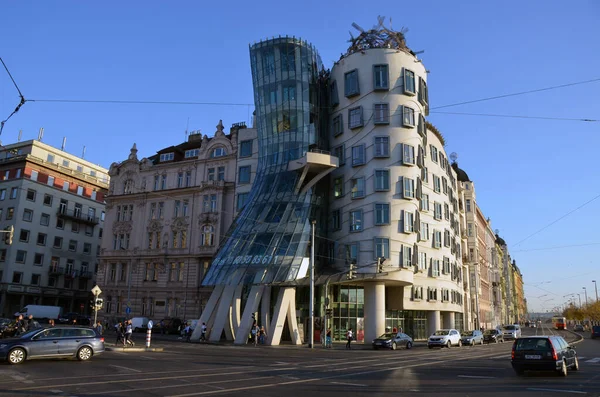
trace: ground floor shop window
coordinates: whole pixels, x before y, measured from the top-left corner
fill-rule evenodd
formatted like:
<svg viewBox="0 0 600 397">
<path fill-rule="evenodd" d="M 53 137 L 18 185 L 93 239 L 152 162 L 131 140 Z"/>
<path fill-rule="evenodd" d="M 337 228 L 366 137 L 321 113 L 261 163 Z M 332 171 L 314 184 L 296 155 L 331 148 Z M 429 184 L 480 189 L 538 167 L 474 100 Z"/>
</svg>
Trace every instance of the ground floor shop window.
<svg viewBox="0 0 600 397">
<path fill-rule="evenodd" d="M 353 330 L 357 341 L 362 342 L 364 338 L 364 290 L 362 287 L 342 286 L 334 286 L 332 289 L 332 297 L 333 302 L 331 306 L 333 310 L 333 317 L 329 326 L 332 330 L 332 335 L 334 340 L 346 340 L 346 334 L 349 329 Z"/>
<path fill-rule="evenodd" d="M 463 331 L 465 326 L 464 323 L 464 314 L 462 313 L 455 313 L 455 328 L 460 331 Z"/>
<path fill-rule="evenodd" d="M 402 330 L 402 331 L 410 336 L 415 340 L 427 339 L 428 335 L 427 322 L 427 311 L 396 310 L 386 310 L 386 331 L 392 332 L 394 328 L 398 331 Z"/>
</svg>

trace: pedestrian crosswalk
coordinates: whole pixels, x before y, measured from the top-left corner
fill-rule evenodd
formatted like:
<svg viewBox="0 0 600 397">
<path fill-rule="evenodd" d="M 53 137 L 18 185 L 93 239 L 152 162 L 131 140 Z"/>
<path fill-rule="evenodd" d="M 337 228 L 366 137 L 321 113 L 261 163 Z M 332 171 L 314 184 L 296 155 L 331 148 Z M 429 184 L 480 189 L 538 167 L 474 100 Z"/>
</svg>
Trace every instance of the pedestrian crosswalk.
<svg viewBox="0 0 600 397">
<path fill-rule="evenodd" d="M 578 358 L 580 362 L 595 364 L 600 364 L 600 357 L 591 358 L 582 356 L 579 356 Z"/>
</svg>

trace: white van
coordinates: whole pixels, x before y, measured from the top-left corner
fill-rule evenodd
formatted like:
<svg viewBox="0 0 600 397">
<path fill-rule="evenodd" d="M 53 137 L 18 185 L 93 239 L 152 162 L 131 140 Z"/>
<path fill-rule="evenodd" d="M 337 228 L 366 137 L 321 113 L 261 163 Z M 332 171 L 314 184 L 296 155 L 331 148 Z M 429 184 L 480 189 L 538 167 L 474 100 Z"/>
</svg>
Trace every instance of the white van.
<svg viewBox="0 0 600 397">
<path fill-rule="evenodd" d="M 17 316 L 22 315 L 26 318 L 30 315 L 32 315 L 34 319 L 51 319 L 58 320 L 62 313 L 62 307 L 55 306 L 35 305 L 27 305 L 18 312 L 13 315 Z"/>
<path fill-rule="evenodd" d="M 131 319 L 133 332 L 147 331 L 147 325 L 148 327 L 149 318 L 145 317 L 135 317 Z"/>
<path fill-rule="evenodd" d="M 512 339 L 517 339 L 521 337 L 521 329 L 519 324 L 511 324 L 513 325 L 508 325 L 504 326 L 502 332 L 503 332 L 503 336 L 505 340 Z"/>
</svg>

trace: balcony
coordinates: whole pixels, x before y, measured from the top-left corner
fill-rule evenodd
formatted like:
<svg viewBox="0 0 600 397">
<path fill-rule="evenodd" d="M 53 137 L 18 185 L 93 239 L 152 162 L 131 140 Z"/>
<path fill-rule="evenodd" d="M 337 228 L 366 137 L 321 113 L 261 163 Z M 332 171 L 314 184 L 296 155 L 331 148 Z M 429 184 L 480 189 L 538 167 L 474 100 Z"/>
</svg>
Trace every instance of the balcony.
<svg viewBox="0 0 600 397">
<path fill-rule="evenodd" d="M 67 269 L 64 274 L 65 278 L 68 279 L 74 279 L 78 277 L 78 272 L 75 270 L 71 269 Z"/>
<path fill-rule="evenodd" d="M 77 222 L 94 226 L 99 223 L 99 218 L 84 214 L 80 211 L 70 210 L 60 206 L 57 212 L 57 217 L 70 220 Z"/>
<path fill-rule="evenodd" d="M 319 181 L 339 166 L 339 159 L 327 152 L 316 149 L 313 149 L 305 153 L 303 157 L 293 160 L 288 163 L 288 171 L 297 171 L 301 173 L 300 177 L 296 186 L 296 192 L 302 194 L 306 193 L 311 188 Z"/>
<path fill-rule="evenodd" d="M 79 274 L 79 278 L 86 279 L 91 279 L 93 277 L 93 273 L 89 271 L 80 271 Z"/>
<path fill-rule="evenodd" d="M 52 266 L 49 269 L 48 274 L 51 275 L 63 275 L 65 270 L 64 267 Z"/>
</svg>

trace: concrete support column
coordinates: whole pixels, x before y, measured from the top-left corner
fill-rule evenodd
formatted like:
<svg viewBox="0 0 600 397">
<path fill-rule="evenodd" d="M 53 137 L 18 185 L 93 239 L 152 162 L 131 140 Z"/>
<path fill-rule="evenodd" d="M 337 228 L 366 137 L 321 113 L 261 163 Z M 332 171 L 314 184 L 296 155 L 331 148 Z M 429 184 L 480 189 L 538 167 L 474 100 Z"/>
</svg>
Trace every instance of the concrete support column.
<svg viewBox="0 0 600 397">
<path fill-rule="evenodd" d="M 374 339 L 381 335 L 385 332 L 385 284 L 382 282 L 375 282 L 373 283 L 366 283 L 364 287 L 364 325 L 365 329 L 364 336 L 365 343 L 369 343 Z M 353 330 L 356 336 L 357 330 Z"/>
<path fill-rule="evenodd" d="M 8 316 L 5 312 L 6 308 L 6 303 L 7 295 L 6 291 L 2 291 L 1 295 L 0 296 L 0 316 L 10 318 L 12 317 L 12 313 L 9 315 Z"/>
<path fill-rule="evenodd" d="M 450 328 L 455 328 L 455 317 L 454 312 L 443 312 L 443 327 L 447 329 Z"/>
<path fill-rule="evenodd" d="M 429 311 L 427 321 L 428 319 L 428 333 L 429 335 L 433 334 L 436 330 L 440 329 L 440 311 Z"/>
</svg>

